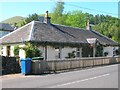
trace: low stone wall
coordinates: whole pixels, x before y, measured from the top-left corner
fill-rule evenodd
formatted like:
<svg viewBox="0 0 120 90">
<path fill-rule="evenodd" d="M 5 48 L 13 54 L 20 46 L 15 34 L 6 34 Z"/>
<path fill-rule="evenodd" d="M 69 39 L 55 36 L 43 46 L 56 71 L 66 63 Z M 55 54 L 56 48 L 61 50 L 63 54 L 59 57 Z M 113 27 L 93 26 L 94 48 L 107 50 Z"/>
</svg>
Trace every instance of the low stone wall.
<svg viewBox="0 0 120 90">
<path fill-rule="evenodd" d="M 0 64 L 1 68 L 0 68 L 2 72 L 1 74 L 3 75 L 6 74 L 13 74 L 21 72 L 20 71 L 20 66 L 18 60 L 17 62 L 15 57 L 8 57 L 0 56 L 0 62 L 1 66 Z"/>
</svg>

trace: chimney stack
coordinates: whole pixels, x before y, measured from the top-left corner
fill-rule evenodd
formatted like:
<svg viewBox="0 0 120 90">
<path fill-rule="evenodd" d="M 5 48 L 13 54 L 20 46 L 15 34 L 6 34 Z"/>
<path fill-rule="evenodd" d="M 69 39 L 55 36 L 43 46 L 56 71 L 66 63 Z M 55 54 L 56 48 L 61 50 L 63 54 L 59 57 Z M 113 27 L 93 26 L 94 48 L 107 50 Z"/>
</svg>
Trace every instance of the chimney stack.
<svg viewBox="0 0 120 90">
<path fill-rule="evenodd" d="M 92 30 L 89 20 L 88 20 L 86 24 L 86 30 Z"/>
<path fill-rule="evenodd" d="M 48 12 L 47 10 L 46 12 L 44 21 L 47 25 L 48 24 L 52 23 L 50 21 L 51 17 L 49 17 Z"/>
</svg>

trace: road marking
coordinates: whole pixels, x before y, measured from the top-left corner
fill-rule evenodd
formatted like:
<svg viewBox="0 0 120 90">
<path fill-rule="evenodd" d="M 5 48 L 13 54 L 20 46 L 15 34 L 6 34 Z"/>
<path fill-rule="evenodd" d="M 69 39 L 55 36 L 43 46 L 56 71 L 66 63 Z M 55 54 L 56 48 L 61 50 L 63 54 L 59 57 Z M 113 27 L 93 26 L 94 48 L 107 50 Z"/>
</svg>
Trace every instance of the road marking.
<svg viewBox="0 0 120 90">
<path fill-rule="evenodd" d="M 53 86 L 55 87 L 59 87 L 68 85 L 78 83 L 86 81 L 95 79 L 108 76 L 111 74 L 105 74 L 103 75 L 102 75 L 94 77 L 81 80 L 72 82 L 67 83 L 59 85 Z M 52 86 L 51 88 L 53 88 Z"/>
</svg>

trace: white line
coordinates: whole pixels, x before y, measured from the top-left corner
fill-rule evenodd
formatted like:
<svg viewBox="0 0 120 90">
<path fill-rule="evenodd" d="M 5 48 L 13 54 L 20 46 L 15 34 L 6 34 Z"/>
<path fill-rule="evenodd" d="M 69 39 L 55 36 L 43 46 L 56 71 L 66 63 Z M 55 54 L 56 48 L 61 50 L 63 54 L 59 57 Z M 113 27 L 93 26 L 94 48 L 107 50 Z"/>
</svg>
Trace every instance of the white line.
<svg viewBox="0 0 120 90">
<path fill-rule="evenodd" d="M 94 77 L 81 80 L 72 82 L 67 83 L 59 85 L 53 86 L 55 87 L 59 87 L 68 85 L 78 83 L 86 81 L 95 79 L 103 77 L 110 75 L 111 74 L 105 74 L 103 75 L 102 75 Z M 53 88 L 53 87 L 52 86 L 52 88 Z"/>
</svg>

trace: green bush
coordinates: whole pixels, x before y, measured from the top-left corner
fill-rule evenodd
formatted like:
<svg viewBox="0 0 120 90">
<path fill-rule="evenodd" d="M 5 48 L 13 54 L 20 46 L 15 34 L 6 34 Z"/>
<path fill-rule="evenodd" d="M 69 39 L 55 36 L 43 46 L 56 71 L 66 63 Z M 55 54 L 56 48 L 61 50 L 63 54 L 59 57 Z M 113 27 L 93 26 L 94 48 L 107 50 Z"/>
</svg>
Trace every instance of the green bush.
<svg viewBox="0 0 120 90">
<path fill-rule="evenodd" d="M 94 56 L 98 57 L 102 57 L 103 55 L 103 46 L 101 45 L 97 45 L 96 48 L 96 55 Z"/>
<path fill-rule="evenodd" d="M 19 55 L 19 46 L 17 45 L 15 46 L 14 47 L 14 54 L 15 56 Z"/>
<path fill-rule="evenodd" d="M 120 55 L 120 46 L 119 49 L 116 50 L 116 55 Z"/>
<path fill-rule="evenodd" d="M 27 43 L 25 47 L 23 47 L 23 50 L 25 50 L 26 56 L 26 58 L 29 58 L 38 57 L 42 55 L 41 51 L 37 48 L 38 47 L 30 43 Z"/>
<path fill-rule="evenodd" d="M 75 58 L 75 51 L 70 52 L 72 53 L 68 53 L 68 57 L 65 58 Z"/>
</svg>

